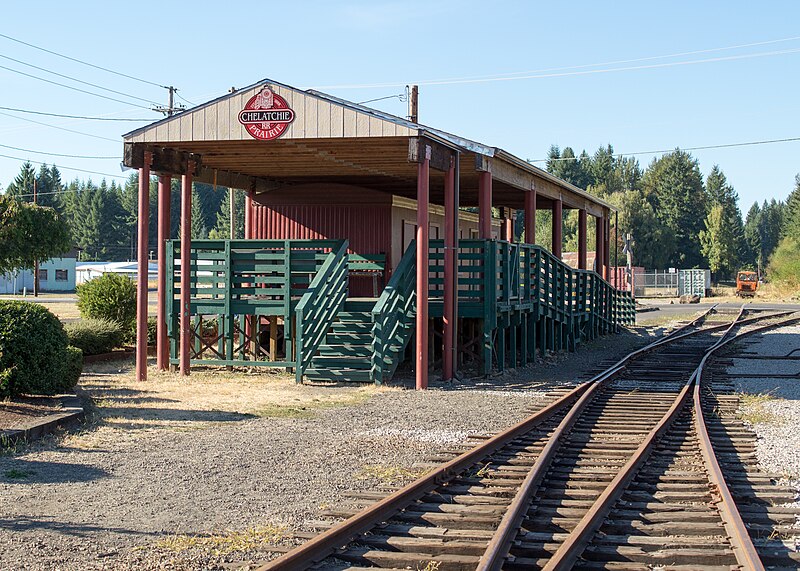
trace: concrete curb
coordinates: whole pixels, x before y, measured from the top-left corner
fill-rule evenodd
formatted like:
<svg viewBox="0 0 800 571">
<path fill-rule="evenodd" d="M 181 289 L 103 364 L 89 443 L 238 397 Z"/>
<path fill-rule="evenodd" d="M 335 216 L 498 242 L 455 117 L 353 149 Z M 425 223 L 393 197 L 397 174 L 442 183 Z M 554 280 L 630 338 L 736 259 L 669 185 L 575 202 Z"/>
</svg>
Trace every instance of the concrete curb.
<svg viewBox="0 0 800 571">
<path fill-rule="evenodd" d="M 58 428 L 73 423 L 82 421 L 85 417 L 85 412 L 78 397 L 74 394 L 61 396 L 62 412 L 42 417 L 35 418 L 26 426 L 20 429 L 0 430 L 0 441 L 6 446 L 13 445 L 19 442 L 29 441 L 40 438 L 47 434 L 54 432 Z"/>
</svg>

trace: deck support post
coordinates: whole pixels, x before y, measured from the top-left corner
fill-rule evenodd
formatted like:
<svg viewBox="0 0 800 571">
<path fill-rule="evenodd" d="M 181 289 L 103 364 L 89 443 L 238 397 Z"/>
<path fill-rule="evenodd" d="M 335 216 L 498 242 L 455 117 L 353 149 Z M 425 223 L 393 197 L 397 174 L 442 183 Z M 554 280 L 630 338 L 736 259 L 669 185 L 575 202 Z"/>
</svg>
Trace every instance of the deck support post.
<svg viewBox="0 0 800 571">
<path fill-rule="evenodd" d="M 487 171 L 478 171 L 479 201 L 479 239 L 492 239 L 492 173 Z"/>
<path fill-rule="evenodd" d="M 450 168 L 445 172 L 444 185 L 444 208 L 445 212 L 444 231 L 444 273 L 443 328 L 443 380 L 447 381 L 453 378 L 455 362 L 455 298 L 457 294 L 457 286 L 456 282 L 457 270 L 455 264 L 457 241 L 457 207 L 455 201 L 455 159 L 451 159 Z"/>
<path fill-rule="evenodd" d="M 138 381 L 147 381 L 147 330 L 148 308 L 148 277 L 149 273 L 148 250 L 149 207 L 150 167 L 152 160 L 152 153 L 145 150 L 143 167 L 139 169 L 138 212 L 137 293 L 137 324 L 136 347 L 136 377 Z"/>
<path fill-rule="evenodd" d="M 578 269 L 585 270 L 587 267 L 587 213 L 585 208 L 580 208 L 578 214 Z"/>
<path fill-rule="evenodd" d="M 428 272 L 429 246 L 429 176 L 431 152 L 430 146 L 425 146 L 424 158 L 418 164 L 417 195 L 416 265 L 416 371 L 416 389 L 421 390 L 427 389 L 428 383 Z"/>
<path fill-rule="evenodd" d="M 191 296 L 190 291 L 190 259 L 191 235 L 192 173 L 194 169 L 194 161 L 189 160 L 187 173 L 182 175 L 181 196 L 181 228 L 180 233 L 181 245 L 180 252 L 181 256 L 180 295 L 181 314 L 180 319 L 180 339 L 179 364 L 181 376 L 188 376 L 190 372 L 190 340 L 192 328 L 190 313 Z"/>
<path fill-rule="evenodd" d="M 171 177 L 167 175 L 159 176 L 158 189 L 158 251 L 157 255 L 158 261 L 157 310 L 156 341 L 157 365 L 158 370 L 167 370 L 169 366 L 169 352 L 167 332 L 166 299 L 166 282 L 167 278 L 166 261 L 166 244 L 170 234 Z M 174 279 L 172 275 L 169 279 Z"/>
<path fill-rule="evenodd" d="M 563 208 L 561 199 L 554 199 L 552 209 L 552 253 L 558 260 L 562 259 L 563 225 Z"/>
<path fill-rule="evenodd" d="M 536 200 L 537 194 L 535 186 L 530 191 L 524 193 L 524 236 L 526 244 L 534 244 L 536 239 Z"/>
<path fill-rule="evenodd" d="M 514 223 L 515 213 L 514 209 L 510 208 L 506 208 L 505 213 L 506 215 L 504 221 L 504 232 L 503 239 L 511 243 L 514 242 Z"/>
</svg>

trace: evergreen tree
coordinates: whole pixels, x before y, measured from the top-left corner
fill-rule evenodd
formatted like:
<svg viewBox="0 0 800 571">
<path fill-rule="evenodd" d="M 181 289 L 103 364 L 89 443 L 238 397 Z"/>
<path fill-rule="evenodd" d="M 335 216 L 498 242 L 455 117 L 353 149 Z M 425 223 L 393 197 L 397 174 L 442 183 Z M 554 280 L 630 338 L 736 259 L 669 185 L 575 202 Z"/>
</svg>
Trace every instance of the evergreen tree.
<svg viewBox="0 0 800 571">
<path fill-rule="evenodd" d="M 14 197 L 24 202 L 33 202 L 34 181 L 36 178 L 36 173 L 32 164 L 26 161 L 21 166 L 19 174 L 15 178 L 13 182 L 8 185 L 6 193 L 9 196 Z"/>
<path fill-rule="evenodd" d="M 787 199 L 784 208 L 784 212 L 782 232 L 782 237 L 792 237 L 796 239 L 800 239 L 800 173 L 795 178 L 795 187 Z"/>
<path fill-rule="evenodd" d="M 624 193 L 620 210 L 620 226 L 621 233 L 631 233 L 634 242 L 633 253 L 634 265 L 650 268 L 666 268 L 670 263 L 670 255 L 675 249 L 675 233 L 663 223 L 656 214 L 654 207 L 645 197 L 642 191 L 633 190 Z"/>
<path fill-rule="evenodd" d="M 675 151 L 653 160 L 644 175 L 642 183 L 646 198 L 653 206 L 658 218 L 674 236 L 674 245 L 667 258 L 669 266 L 687 268 L 704 266 L 704 260 L 701 252 L 699 234 L 704 228 L 707 204 L 703 182 L 698 163 L 690 154 L 677 149 Z"/>
<path fill-rule="evenodd" d="M 703 254 L 708 261 L 710 270 L 715 274 L 728 275 L 739 266 L 739 256 L 733 245 L 734 241 L 733 228 L 729 222 L 724 206 L 720 204 L 714 204 L 709 212 L 705 222 L 706 230 L 700 232 L 700 237 Z"/>
<path fill-rule="evenodd" d="M 230 208 L 229 206 L 230 194 L 233 191 L 236 222 L 235 226 L 236 234 L 236 238 L 244 238 L 244 218 L 245 192 L 230 189 L 226 189 L 224 197 L 219 206 L 216 216 L 216 222 L 209 235 L 214 239 L 230 239 Z M 522 212 L 517 212 L 518 217 Z"/>
<path fill-rule="evenodd" d="M 191 217 L 191 229 L 190 233 L 192 239 L 204 239 L 208 238 L 208 226 L 206 226 L 205 220 L 204 207 L 197 189 L 193 187 L 192 192 Z"/>
<path fill-rule="evenodd" d="M 751 207 L 746 215 L 744 227 L 745 254 L 744 259 L 745 265 L 755 270 L 759 269 L 759 265 L 761 248 L 761 238 L 759 229 L 761 221 L 761 210 L 759 205 L 756 201 Z"/>
<path fill-rule="evenodd" d="M 738 195 L 734 189 L 728 182 L 718 165 L 714 165 L 706 180 L 706 190 L 710 207 L 709 213 L 706 219 L 705 242 L 701 239 L 703 251 L 709 262 L 711 270 L 723 277 L 729 277 L 737 270 L 742 261 L 746 248 L 744 241 L 744 226 L 738 204 Z M 721 208 L 720 213 L 713 213 L 716 206 Z M 708 243 L 711 239 L 715 243 Z"/>
</svg>

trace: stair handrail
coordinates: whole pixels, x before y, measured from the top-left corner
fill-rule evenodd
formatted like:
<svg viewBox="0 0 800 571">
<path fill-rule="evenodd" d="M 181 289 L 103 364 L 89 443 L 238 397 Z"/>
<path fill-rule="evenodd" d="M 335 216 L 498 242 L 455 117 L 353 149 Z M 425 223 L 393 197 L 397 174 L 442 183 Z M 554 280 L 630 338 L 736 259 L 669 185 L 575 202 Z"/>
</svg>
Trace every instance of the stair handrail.
<svg viewBox="0 0 800 571">
<path fill-rule="evenodd" d="M 348 240 L 341 240 L 338 248 L 333 248 L 316 274 L 295 308 L 296 382 L 301 382 L 303 376 L 336 317 L 343 306 L 347 296 L 348 274 L 348 256 L 347 252 L 349 244 Z"/>
<path fill-rule="evenodd" d="M 392 373 L 393 366 L 386 361 L 393 356 L 395 361 L 400 357 L 389 355 L 389 348 L 394 344 L 404 347 L 411 335 L 412 328 L 407 325 L 413 320 L 416 295 L 416 242 L 412 240 L 384 290 L 381 294 L 372 311 L 372 358 L 370 374 L 372 382 L 381 383 Z"/>
</svg>

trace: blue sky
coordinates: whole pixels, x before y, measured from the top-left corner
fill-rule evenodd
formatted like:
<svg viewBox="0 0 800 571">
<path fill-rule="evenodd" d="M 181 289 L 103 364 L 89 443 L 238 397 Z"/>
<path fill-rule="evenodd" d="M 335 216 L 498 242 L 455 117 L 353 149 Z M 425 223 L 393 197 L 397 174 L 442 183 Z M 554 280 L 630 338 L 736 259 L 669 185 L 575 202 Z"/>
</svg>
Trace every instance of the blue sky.
<svg viewBox="0 0 800 571">
<path fill-rule="evenodd" d="M 800 37 L 800 26 L 800 3 L 796 2 L 539 2 L 302 2 L 289 3 L 243 2 L 40 2 L 4 4 L 0 33 L 158 84 L 177 86 L 188 101 L 199 103 L 267 77 L 298 87 L 315 87 L 355 102 L 402 93 L 405 83 L 420 82 L 420 121 L 501 148 L 527 159 L 544 159 L 551 143 L 591 151 L 609 142 L 620 153 L 800 137 Z M 158 119 L 149 102 L 166 102 L 166 90 L 71 62 L 0 37 L 0 65 L 126 101 L 111 101 L 52 85 L 0 68 L 0 106 L 64 114 Z M 84 121 L 0 111 L 0 154 L 57 164 L 66 179 L 103 176 L 78 173 L 70 166 L 120 176 L 119 159 L 83 159 L 48 156 L 6 147 L 73 155 L 120 157 L 122 149 L 120 134 L 146 123 Z M 800 169 L 800 141 L 729 149 L 693 151 L 705 175 L 718 163 L 738 191 L 744 212 L 755 201 L 786 198 Z M 9 57 L 126 94 L 104 92 L 10 61 Z M 20 161 L 0 157 L 0 185 L 4 188 L 19 171 Z M 525 79 L 427 84 L 427 80 L 497 76 L 505 79 L 516 74 Z M 383 110 L 405 116 L 406 104 L 395 98 L 373 104 Z M 77 134 L 11 118 L 8 113 L 86 134 Z M 655 155 L 638 156 L 643 167 Z M 349 86 L 387 84 L 368 88 Z"/>
</svg>

